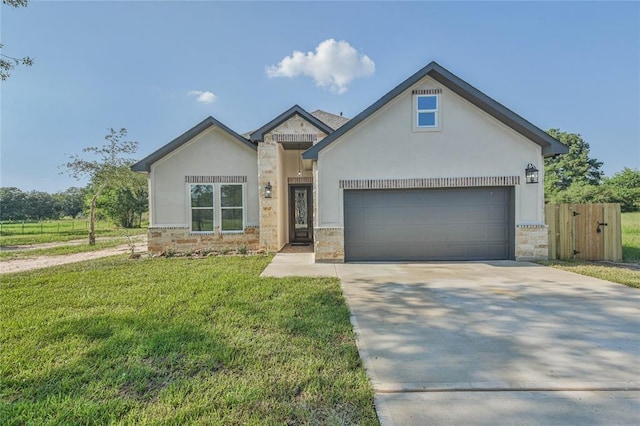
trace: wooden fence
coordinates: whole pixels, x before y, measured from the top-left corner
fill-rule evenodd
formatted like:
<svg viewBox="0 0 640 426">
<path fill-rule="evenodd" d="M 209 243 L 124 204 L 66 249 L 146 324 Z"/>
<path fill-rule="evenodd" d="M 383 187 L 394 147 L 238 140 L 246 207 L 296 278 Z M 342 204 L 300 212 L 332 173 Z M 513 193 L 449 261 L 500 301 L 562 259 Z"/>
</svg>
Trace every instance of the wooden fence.
<svg viewBox="0 0 640 426">
<path fill-rule="evenodd" d="M 612 203 L 604 204 L 546 204 L 545 209 L 545 216 L 549 231 L 549 258 L 565 260 L 571 259 L 592 260 L 604 260 L 618 262 L 622 260 L 621 216 L 620 204 Z"/>
</svg>

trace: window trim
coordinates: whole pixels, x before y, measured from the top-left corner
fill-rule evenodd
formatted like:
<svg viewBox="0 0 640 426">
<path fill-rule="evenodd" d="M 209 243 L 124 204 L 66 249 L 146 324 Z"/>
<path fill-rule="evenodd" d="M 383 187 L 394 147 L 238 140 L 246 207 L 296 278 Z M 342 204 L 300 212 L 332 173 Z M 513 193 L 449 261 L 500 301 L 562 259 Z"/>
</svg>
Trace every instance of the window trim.
<svg viewBox="0 0 640 426">
<path fill-rule="evenodd" d="M 190 183 L 186 185 L 188 189 L 187 193 L 188 201 L 189 223 L 189 227 L 190 233 L 203 234 L 211 234 L 215 233 L 216 225 L 216 189 L 215 184 L 209 183 Z M 191 194 L 193 186 L 212 186 L 212 207 L 193 207 L 192 204 Z M 200 231 L 193 229 L 193 209 L 200 210 L 212 210 L 212 230 Z"/>
<path fill-rule="evenodd" d="M 419 132 L 440 131 L 442 126 L 442 120 L 441 115 L 442 109 L 441 98 L 441 94 L 437 93 L 430 94 L 414 94 L 412 97 L 413 125 L 413 132 Z M 419 99 L 423 97 L 432 97 L 436 99 L 436 109 L 419 109 L 418 106 Z M 419 118 L 421 113 L 434 113 L 435 123 L 434 125 L 419 125 Z"/>
<path fill-rule="evenodd" d="M 221 234 L 239 234 L 244 233 L 245 228 L 246 224 L 246 198 L 245 183 L 220 183 L 219 186 L 218 196 L 220 216 L 220 225 L 219 229 Z M 242 191 L 241 198 L 242 205 L 239 207 L 223 207 L 222 202 L 222 186 L 240 186 Z M 237 230 L 224 230 L 223 227 L 222 214 L 223 210 L 231 210 L 233 209 L 238 210 L 238 209 L 242 211 L 242 224 L 241 229 Z"/>
</svg>

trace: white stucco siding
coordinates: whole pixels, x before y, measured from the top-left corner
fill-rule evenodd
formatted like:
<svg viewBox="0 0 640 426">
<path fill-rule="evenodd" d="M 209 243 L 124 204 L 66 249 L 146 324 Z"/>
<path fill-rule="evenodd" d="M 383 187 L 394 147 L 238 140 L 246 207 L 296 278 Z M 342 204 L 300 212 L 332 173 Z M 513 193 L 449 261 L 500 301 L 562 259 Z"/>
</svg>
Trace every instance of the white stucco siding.
<svg viewBox="0 0 640 426">
<path fill-rule="evenodd" d="M 255 226 L 259 225 L 258 207 L 257 152 L 218 128 L 211 127 L 152 165 L 150 174 L 151 186 L 151 226 L 188 226 L 188 189 L 184 176 L 247 176 L 245 187 L 245 226 Z"/>
<path fill-rule="evenodd" d="M 429 77 L 424 79 L 362 122 L 355 128 L 320 152 L 318 160 L 318 227 L 342 226 L 343 195 L 338 185 L 341 179 L 387 179 L 500 176 L 521 176 L 521 184 L 515 188 L 516 201 L 516 223 L 543 223 L 543 160 L 541 154 L 541 147 L 505 125 Z M 441 130 L 413 132 L 413 89 L 434 89 L 441 88 L 440 101 Z M 533 163 L 540 171 L 540 184 L 524 184 L 524 170 L 528 163 Z"/>
</svg>

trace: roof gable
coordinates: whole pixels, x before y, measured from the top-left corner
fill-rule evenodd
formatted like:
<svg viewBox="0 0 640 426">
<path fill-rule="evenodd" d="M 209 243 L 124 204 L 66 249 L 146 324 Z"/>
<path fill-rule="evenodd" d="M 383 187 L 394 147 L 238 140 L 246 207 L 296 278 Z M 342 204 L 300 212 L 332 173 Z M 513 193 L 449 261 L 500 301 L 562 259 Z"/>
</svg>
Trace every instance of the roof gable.
<svg viewBox="0 0 640 426">
<path fill-rule="evenodd" d="M 151 165 L 164 157 L 212 126 L 218 127 L 243 144 L 257 151 L 256 145 L 247 140 L 213 117 L 209 116 L 198 124 L 159 149 L 133 165 L 131 168 L 134 171 L 145 172 L 149 172 Z"/>
<path fill-rule="evenodd" d="M 353 128 L 411 87 L 427 75 L 503 123 L 542 147 L 542 153 L 546 157 L 568 152 L 568 148 L 560 142 L 542 130 L 499 103 L 453 74 L 435 62 L 431 62 L 426 66 L 397 86 L 344 125 L 303 153 L 303 159 L 317 159 L 320 151 Z"/>
<path fill-rule="evenodd" d="M 299 115 L 311 124 L 324 132 L 328 135 L 334 131 L 330 126 L 312 115 L 298 105 L 295 105 L 271 121 L 251 133 L 250 138 L 252 142 L 264 141 L 264 134 L 265 134 L 282 124 L 295 115 Z"/>
</svg>

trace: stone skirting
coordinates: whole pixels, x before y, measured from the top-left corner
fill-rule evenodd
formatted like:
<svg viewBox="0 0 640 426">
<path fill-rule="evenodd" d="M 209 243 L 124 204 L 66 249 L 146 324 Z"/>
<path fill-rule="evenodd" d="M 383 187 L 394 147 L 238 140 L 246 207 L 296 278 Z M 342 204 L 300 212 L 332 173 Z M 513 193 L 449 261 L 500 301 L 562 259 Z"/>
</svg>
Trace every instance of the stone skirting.
<svg viewBox="0 0 640 426">
<path fill-rule="evenodd" d="M 344 227 L 321 227 L 314 229 L 314 240 L 315 262 L 322 263 L 343 263 L 345 259 L 344 250 Z"/>
<path fill-rule="evenodd" d="M 515 239 L 516 239 L 515 250 L 515 256 L 518 261 L 540 260 L 544 260 L 548 259 L 548 225 L 517 225 Z"/>
<path fill-rule="evenodd" d="M 236 249 L 240 246 L 244 245 L 248 250 L 257 250 L 259 247 L 259 227 L 246 227 L 243 233 L 220 233 L 217 227 L 216 232 L 210 233 L 191 233 L 189 227 L 150 227 L 148 230 L 148 251 L 154 253 L 159 253 L 170 248 L 179 252 L 189 250 L 210 248 L 214 250 L 225 249 Z"/>
</svg>

